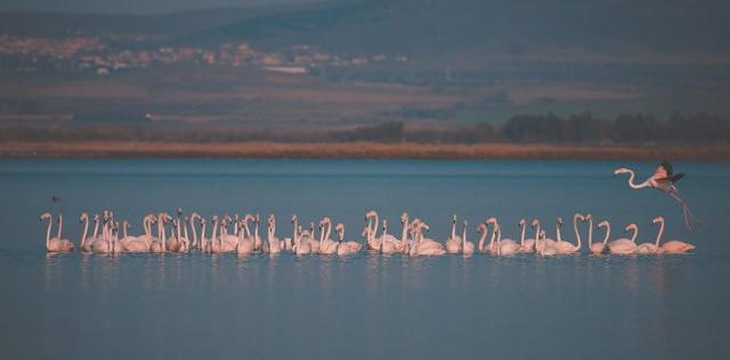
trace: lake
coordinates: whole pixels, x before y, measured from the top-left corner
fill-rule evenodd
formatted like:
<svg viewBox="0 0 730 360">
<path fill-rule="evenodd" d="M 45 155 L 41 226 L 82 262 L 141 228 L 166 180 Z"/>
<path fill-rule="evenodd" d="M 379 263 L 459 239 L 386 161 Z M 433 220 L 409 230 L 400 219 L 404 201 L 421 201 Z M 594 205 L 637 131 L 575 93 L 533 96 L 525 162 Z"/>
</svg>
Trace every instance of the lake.
<svg viewBox="0 0 730 360">
<path fill-rule="evenodd" d="M 730 351 L 730 243 L 724 238 L 729 200 L 730 167 L 723 163 L 682 162 L 673 165 L 688 175 L 677 184 L 681 193 L 704 224 L 687 233 L 680 209 L 672 199 L 656 190 L 630 190 L 624 177 L 612 177 L 615 167 L 633 167 L 640 180 L 652 174 L 655 162 L 490 161 L 121 160 L 0 160 L 0 198 L 4 207 L 0 221 L 1 343 L 4 358 L 107 358 L 118 359 L 155 358 L 201 359 L 222 358 L 285 359 L 479 358 L 648 359 L 726 358 Z M 276 213 L 278 237 L 290 236 L 293 212 L 306 224 L 328 216 L 346 225 L 346 239 L 359 240 L 366 210 L 375 209 L 391 222 L 391 232 L 400 233 L 400 213 L 405 211 L 430 223 L 429 237 L 443 241 L 450 232 L 452 213 L 470 221 L 469 240 L 478 241 L 474 226 L 491 215 L 499 218 L 505 236 L 519 238 L 517 223 L 520 218 L 539 218 L 552 235 L 557 215 L 566 218 L 565 237 L 574 240 L 570 219 L 575 212 L 592 213 L 597 220 L 609 219 L 614 239 L 631 221 L 639 226 L 638 242 L 654 241 L 658 228 L 650 223 L 657 214 L 667 217 L 665 237 L 682 239 L 698 246 L 693 254 L 654 256 L 588 256 L 584 250 L 580 255 L 542 258 L 531 255 L 498 258 L 489 255 L 425 257 L 384 256 L 362 253 L 351 257 L 260 255 L 239 258 L 234 254 L 123 254 L 114 256 L 74 253 L 46 255 L 44 247 L 46 224 L 38 221 L 43 211 L 65 214 L 64 235 L 78 245 L 81 232 L 78 214 L 114 210 L 119 220 L 130 219 L 132 233 L 139 233 L 141 217 L 152 212 L 174 212 L 179 206 L 186 214 L 196 210 L 208 219 L 214 214 Z"/>
</svg>

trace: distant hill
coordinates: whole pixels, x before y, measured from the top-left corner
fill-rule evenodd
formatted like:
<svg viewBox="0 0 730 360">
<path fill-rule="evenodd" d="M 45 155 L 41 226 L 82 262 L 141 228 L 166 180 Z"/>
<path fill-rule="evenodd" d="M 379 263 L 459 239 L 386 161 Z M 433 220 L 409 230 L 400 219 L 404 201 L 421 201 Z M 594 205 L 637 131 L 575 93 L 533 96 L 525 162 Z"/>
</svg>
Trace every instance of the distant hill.
<svg viewBox="0 0 730 360">
<path fill-rule="evenodd" d="M 178 38 L 213 30 L 253 18 L 266 16 L 274 12 L 291 11 L 294 7 L 276 6 L 262 8 L 258 7 L 197 10 L 187 11 L 158 15 L 126 15 L 82 13 L 36 12 L 6 12 L 0 13 L 0 35 L 29 36 L 62 38 L 79 35 L 84 36 L 101 36 L 134 34 L 139 35 L 153 35 L 171 38 Z"/>
<path fill-rule="evenodd" d="M 201 43 L 212 43 L 236 40 L 250 41 L 259 47 L 274 48 L 302 43 L 317 45 L 333 51 L 369 53 L 394 52 L 418 55 L 431 55 L 449 52 L 500 51 L 517 52 L 575 46 L 601 51 L 625 48 L 640 48 L 663 52 L 702 51 L 730 51 L 730 22 L 725 20 L 730 11 L 730 2 L 719 0 L 696 1 L 686 0 L 567 0 L 545 1 L 509 0 L 373 0 L 368 1 L 340 1 L 255 16 L 215 29 L 210 29 L 180 40 Z"/>
</svg>

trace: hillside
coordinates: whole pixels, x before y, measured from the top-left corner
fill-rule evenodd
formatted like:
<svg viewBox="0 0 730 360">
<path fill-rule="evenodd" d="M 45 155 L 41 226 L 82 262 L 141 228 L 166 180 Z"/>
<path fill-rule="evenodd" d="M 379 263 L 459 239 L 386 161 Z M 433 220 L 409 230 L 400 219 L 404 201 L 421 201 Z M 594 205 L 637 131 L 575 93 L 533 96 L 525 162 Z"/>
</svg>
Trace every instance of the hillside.
<svg viewBox="0 0 730 360">
<path fill-rule="evenodd" d="M 386 53 L 391 52 L 428 56 L 455 52 L 461 54 L 478 54 L 498 51 L 519 52 L 557 48 L 578 47 L 600 52 L 614 51 L 618 49 L 647 49 L 664 52 L 701 51 L 721 52 L 730 50 L 730 39 L 722 34 L 730 33 L 730 24 L 724 18 L 730 11 L 730 3 L 717 0 L 698 2 L 683 0 L 662 1 L 646 0 L 620 0 L 616 1 L 578 0 L 547 1 L 461 0 L 457 2 L 445 0 L 373 0 L 336 2 L 254 16 L 236 23 L 205 31 L 183 40 L 201 42 L 216 42 L 238 40 L 251 41 L 259 47 L 274 48 L 303 43 L 317 45 L 333 51 L 348 52 Z"/>
</svg>

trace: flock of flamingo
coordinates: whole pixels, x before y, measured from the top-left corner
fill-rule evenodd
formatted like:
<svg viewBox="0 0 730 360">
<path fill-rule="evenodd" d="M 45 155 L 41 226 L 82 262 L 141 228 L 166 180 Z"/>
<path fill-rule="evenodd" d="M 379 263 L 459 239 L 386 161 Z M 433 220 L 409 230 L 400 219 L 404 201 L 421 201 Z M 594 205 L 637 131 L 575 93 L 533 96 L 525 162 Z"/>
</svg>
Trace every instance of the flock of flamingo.
<svg viewBox="0 0 730 360">
<path fill-rule="evenodd" d="M 280 240 L 276 235 L 276 220 L 273 214 L 269 215 L 266 226 L 267 234 L 265 240 L 259 235 L 260 215 L 211 217 L 211 237 L 206 237 L 207 221 L 195 212 L 184 218 L 179 208 L 175 219 L 167 213 L 149 214 L 143 218 L 144 235 L 128 236 L 129 221 L 122 221 L 120 239 L 120 223 L 115 220 L 113 212 L 107 210 L 93 217 L 94 227 L 93 234 L 88 236 L 90 219 L 87 213 L 82 213 L 79 220 L 85 224 L 80 244 L 81 252 L 94 253 L 150 252 L 154 253 L 199 251 L 206 253 L 234 252 L 240 254 L 265 253 L 276 254 L 287 250 L 298 255 L 315 254 L 347 256 L 365 250 L 375 253 L 435 256 L 447 254 L 460 254 L 470 256 L 478 252 L 501 256 L 522 253 L 536 253 L 542 256 L 580 253 L 582 245 L 579 223 L 588 223 L 588 251 L 593 254 L 641 254 L 684 253 L 694 249 L 694 245 L 678 240 L 660 242 L 666 225 L 661 215 L 651 221 L 660 226 L 654 241 L 637 244 L 638 225 L 631 223 L 624 230 L 632 233 L 631 238 L 619 238 L 611 241 L 611 224 L 606 220 L 599 222 L 596 227 L 605 231 L 602 242 L 593 242 L 594 219 L 591 214 L 574 214 L 573 219 L 575 243 L 563 240 L 562 231 L 563 219 L 559 217 L 556 222 L 555 239 L 548 238 L 538 219 L 531 221 L 534 237 L 526 239 L 527 221 L 519 220 L 520 242 L 502 236 L 501 227 L 495 217 L 490 217 L 476 227 L 481 236 L 477 245 L 467 240 L 467 221 L 463 221 L 461 235 L 457 234 L 457 217 L 453 214 L 451 233 L 444 243 L 425 237 L 424 232 L 429 230 L 429 225 L 417 218 L 411 219 L 406 212 L 401 215 L 401 238 L 388 234 L 388 220 L 382 221 L 382 233 L 378 237 L 379 219 L 377 212 L 372 210 L 364 214 L 367 225 L 362 232 L 363 242 L 344 240 L 344 224 L 338 223 L 335 227 L 338 237 L 337 241 L 331 240 L 332 222 L 328 216 L 319 221 L 319 238 L 315 236 L 315 223 L 310 223 L 309 229 L 303 229 L 296 215 L 292 216 L 292 236 Z M 658 166 L 653 175 L 641 183 L 634 183 L 635 172 L 627 168 L 615 169 L 614 175 L 629 174 L 628 185 L 633 189 L 653 188 L 665 192 L 680 203 L 688 230 L 695 224 L 702 224 L 694 216 L 687 205 L 680 197 L 674 184 L 684 177 L 683 173 L 674 173 L 671 163 L 664 161 Z M 73 251 L 73 242 L 62 238 L 63 216 L 59 213 L 57 235 L 52 238 L 52 215 L 46 211 L 39 219 L 48 221 L 45 249 L 49 252 Z M 152 225 L 157 225 L 156 237 L 152 232 Z M 166 229 L 171 226 L 168 237 Z M 192 232 L 192 244 L 189 236 Z M 490 240 L 486 241 L 489 232 Z"/>
<path fill-rule="evenodd" d="M 179 208 L 175 218 L 166 213 L 150 214 L 143 218 L 144 233 L 137 236 L 128 235 L 129 221 L 118 222 L 110 210 L 90 217 L 83 212 L 78 220 L 83 224 L 83 233 L 80 242 L 81 251 L 87 253 L 182 253 L 193 251 L 212 254 L 228 252 L 242 254 L 291 252 L 298 255 L 314 254 L 346 256 L 365 251 L 387 255 L 398 254 L 413 256 L 437 256 L 447 254 L 462 254 L 465 258 L 481 252 L 497 256 L 509 256 L 521 253 L 535 253 L 545 256 L 580 253 L 582 249 L 581 224 L 588 223 L 587 236 L 587 249 L 592 254 L 643 254 L 684 253 L 694 249 L 694 245 L 676 240 L 661 242 L 665 227 L 664 218 L 660 215 L 651 222 L 660 226 L 654 241 L 637 244 L 638 226 L 632 223 L 624 228 L 632 233 L 630 238 L 611 239 L 611 225 L 606 219 L 594 226 L 605 233 L 601 242 L 593 242 L 594 219 L 591 214 L 575 214 L 573 218 L 574 242 L 566 240 L 562 234 L 563 218 L 556 219 L 555 239 L 549 239 L 537 218 L 530 222 L 535 237 L 527 238 L 527 220 L 519 220 L 520 240 L 502 237 L 502 228 L 494 216 L 477 225 L 480 238 L 476 244 L 467 239 L 468 221 L 462 221 L 461 234 L 457 234 L 457 216 L 453 215 L 450 235 L 442 242 L 425 237 L 430 225 L 403 212 L 401 219 L 402 232 L 400 238 L 390 234 L 387 220 L 379 221 L 378 213 L 372 209 L 365 214 L 366 225 L 361 232 L 362 241 L 345 241 L 345 226 L 341 222 L 335 226 L 337 241 L 331 238 L 333 223 L 329 217 L 322 218 L 317 228 L 320 234 L 315 235 L 315 224 L 310 222 L 308 230 L 302 227 L 296 215 L 292 216 L 293 236 L 281 239 L 276 236 L 276 220 L 273 214 L 269 215 L 266 226 L 267 233 L 264 239 L 259 234 L 260 216 L 256 215 L 211 217 L 210 237 L 206 233 L 208 221 L 195 212 L 185 217 Z M 53 222 L 52 215 L 46 211 L 39 219 L 48 221 L 45 250 L 52 252 L 73 251 L 73 242 L 62 238 L 63 217 L 60 213 L 57 218 L 57 236 L 51 236 Z M 94 224 L 93 234 L 88 234 L 91 220 Z M 157 231 L 153 236 L 153 224 Z"/>
</svg>

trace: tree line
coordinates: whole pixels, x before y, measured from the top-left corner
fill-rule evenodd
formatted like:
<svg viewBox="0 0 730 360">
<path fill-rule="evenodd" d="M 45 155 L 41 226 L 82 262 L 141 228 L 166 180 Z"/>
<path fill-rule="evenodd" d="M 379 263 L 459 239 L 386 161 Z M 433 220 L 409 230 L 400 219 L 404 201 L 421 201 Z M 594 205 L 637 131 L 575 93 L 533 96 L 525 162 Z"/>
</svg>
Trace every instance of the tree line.
<svg viewBox="0 0 730 360">
<path fill-rule="evenodd" d="M 91 140 L 212 142 L 270 141 L 279 142 L 347 142 L 364 141 L 390 143 L 399 142 L 470 144 L 481 143 L 527 143 L 590 144 L 680 143 L 693 144 L 730 142 L 730 117 L 700 113 L 675 113 L 663 119 L 649 113 L 622 114 L 612 119 L 598 118 L 589 113 L 574 114 L 566 117 L 549 114 L 522 114 L 513 116 L 502 126 L 484 122 L 473 125 L 454 125 L 446 123 L 436 126 L 410 126 L 400 121 L 393 121 L 347 129 L 331 130 L 320 128 L 288 130 L 260 128 L 250 129 L 232 126 L 199 128 L 186 126 L 126 125 L 105 124 L 101 125 L 65 126 L 57 124 L 52 126 L 3 126 L 0 132 L 0 141 L 74 141 Z"/>
</svg>

